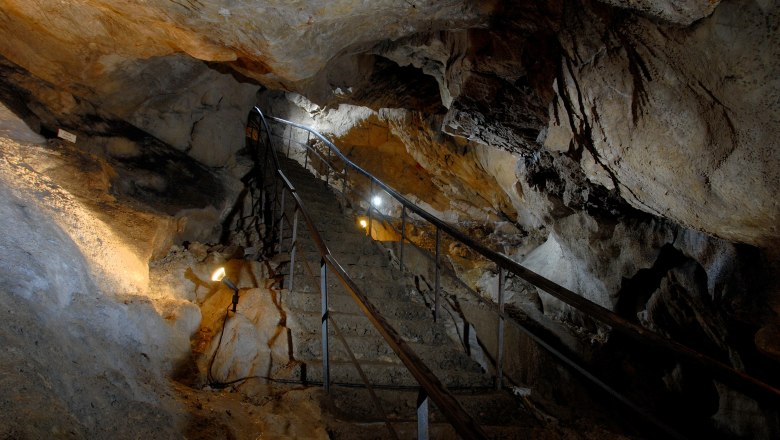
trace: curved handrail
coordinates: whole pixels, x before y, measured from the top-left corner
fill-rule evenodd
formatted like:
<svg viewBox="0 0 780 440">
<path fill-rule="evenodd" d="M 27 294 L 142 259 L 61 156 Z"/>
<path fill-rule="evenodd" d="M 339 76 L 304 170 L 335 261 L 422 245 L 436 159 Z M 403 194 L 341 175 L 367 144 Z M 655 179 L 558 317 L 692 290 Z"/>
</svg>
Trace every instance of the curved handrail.
<svg viewBox="0 0 780 440">
<path fill-rule="evenodd" d="M 620 316 L 608 309 L 589 300 L 512 260 L 508 257 L 489 248 L 423 209 L 352 161 L 337 148 L 333 143 L 318 132 L 309 127 L 285 119 L 269 116 L 269 119 L 307 131 L 322 141 L 332 153 L 339 157 L 345 165 L 358 172 L 392 196 L 404 207 L 475 251 L 498 266 L 512 273 L 589 316 L 606 324 L 633 340 L 673 354 L 681 359 L 695 364 L 709 371 L 715 377 L 738 390 L 756 398 L 780 400 L 780 390 L 745 373 L 736 370 L 730 366 L 679 343 L 663 337 Z M 259 108 L 253 107 L 256 111 L 260 112 Z"/>
<path fill-rule="evenodd" d="M 284 185 L 291 194 L 318 249 L 322 262 L 328 264 L 364 313 L 390 346 L 410 373 L 435 403 L 441 412 L 454 427 L 460 436 L 467 439 L 482 439 L 488 437 L 473 419 L 462 407 L 436 376 L 408 345 L 379 312 L 331 253 L 294 187 L 282 170 L 275 150 L 272 146 L 271 135 L 264 115 L 259 108 L 254 107 L 253 111 L 257 112 L 264 126 L 268 139 L 268 147 L 272 152 L 272 156 L 276 173 L 281 179 Z"/>
</svg>

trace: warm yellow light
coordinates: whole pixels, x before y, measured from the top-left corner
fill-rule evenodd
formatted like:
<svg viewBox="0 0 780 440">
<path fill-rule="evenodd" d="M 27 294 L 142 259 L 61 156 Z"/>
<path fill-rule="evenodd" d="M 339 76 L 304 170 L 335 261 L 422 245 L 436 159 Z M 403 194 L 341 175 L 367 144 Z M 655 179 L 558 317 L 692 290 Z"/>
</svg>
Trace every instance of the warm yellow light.
<svg viewBox="0 0 780 440">
<path fill-rule="evenodd" d="M 359 223 L 362 228 L 367 228 L 368 224 L 367 220 L 366 219 L 363 219 L 359 220 Z"/>
<path fill-rule="evenodd" d="M 211 277 L 212 281 L 218 282 L 222 280 L 225 276 L 226 274 L 225 269 L 224 267 L 220 267 L 216 270 L 215 270 Z"/>
</svg>

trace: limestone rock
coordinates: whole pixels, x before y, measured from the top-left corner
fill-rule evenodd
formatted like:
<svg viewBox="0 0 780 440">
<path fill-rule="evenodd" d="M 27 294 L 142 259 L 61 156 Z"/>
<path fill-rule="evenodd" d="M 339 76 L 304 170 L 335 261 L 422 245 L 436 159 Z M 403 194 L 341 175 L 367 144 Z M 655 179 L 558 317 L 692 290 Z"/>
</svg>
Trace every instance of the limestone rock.
<svg viewBox="0 0 780 440">
<path fill-rule="evenodd" d="M 628 2 L 616 0 L 599 0 L 605 3 L 622 8 L 633 9 L 654 17 L 674 23 L 682 25 L 689 25 L 695 21 L 703 18 L 709 16 L 721 1 L 714 1 L 702 2 L 694 0 L 643 0 Z"/>
<path fill-rule="evenodd" d="M 563 71 L 556 81 L 558 97 L 551 108 L 551 126 L 569 128 L 576 149 L 589 152 L 596 164 L 585 168 L 588 177 L 597 182 L 604 182 L 606 175 L 617 186 L 623 198 L 637 208 L 726 239 L 760 245 L 772 242 L 778 237 L 777 220 L 780 210 L 773 191 L 780 183 L 777 167 L 768 165 L 780 161 L 776 148 L 778 111 L 776 83 L 770 79 L 780 68 L 777 54 L 771 55 L 780 45 L 778 34 L 760 24 L 778 14 L 776 5 L 767 9 L 754 4 L 743 7 L 731 2 L 722 3 L 710 17 L 693 27 L 681 29 L 635 17 L 616 25 L 584 12 L 576 22 L 589 24 L 580 33 L 561 39 L 564 47 Z M 751 29 L 743 33 L 734 33 L 731 29 Z M 564 149 L 568 143 L 555 142 Z"/>
</svg>

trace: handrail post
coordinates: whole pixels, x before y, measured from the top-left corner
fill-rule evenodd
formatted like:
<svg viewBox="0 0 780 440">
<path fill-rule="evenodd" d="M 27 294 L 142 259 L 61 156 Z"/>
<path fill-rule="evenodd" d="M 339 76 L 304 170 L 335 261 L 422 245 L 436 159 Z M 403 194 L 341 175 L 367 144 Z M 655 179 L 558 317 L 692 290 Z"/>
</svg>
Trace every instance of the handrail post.
<svg viewBox="0 0 780 440">
<path fill-rule="evenodd" d="M 403 272 L 404 267 L 403 263 L 404 259 L 404 246 L 405 236 L 406 214 L 406 207 L 404 204 L 402 208 L 401 223 L 401 235 L 400 248 L 399 267 L 401 272 Z"/>
<path fill-rule="evenodd" d="M 322 352 L 323 374 L 323 383 L 326 393 L 330 392 L 329 358 L 328 329 L 328 303 L 327 280 L 327 268 L 325 259 L 321 258 L 320 268 L 321 286 L 321 312 Z"/>
<path fill-rule="evenodd" d="M 370 181 L 370 191 L 368 197 L 368 236 L 373 239 L 372 230 L 372 224 L 373 192 L 373 188 L 374 184 L 373 180 L 369 179 Z"/>
<path fill-rule="evenodd" d="M 499 266 L 498 293 L 498 317 L 497 340 L 497 357 L 496 363 L 497 367 L 496 380 L 496 386 L 497 390 L 502 390 L 503 372 L 504 344 L 504 300 L 505 278 L 505 272 L 503 268 Z"/>
<path fill-rule="evenodd" d="M 417 401 L 417 422 L 418 420 L 417 437 L 418 440 L 429 440 L 429 425 L 428 396 L 424 389 L 420 388 Z"/>
<path fill-rule="evenodd" d="M 326 179 L 325 178 L 326 187 L 329 183 L 329 180 L 330 168 L 329 164 L 323 159 L 325 158 L 321 158 L 322 163 L 325 165 Z"/>
<path fill-rule="evenodd" d="M 294 276 L 295 266 L 295 260 L 297 245 L 297 230 L 299 210 L 297 205 L 296 205 L 294 213 L 292 229 L 292 234 L 290 246 L 291 251 L 290 254 L 290 270 L 288 290 L 288 294 L 293 292 L 293 287 Z"/>
<path fill-rule="evenodd" d="M 345 163 L 343 177 L 342 190 L 342 194 L 345 199 L 346 197 L 347 180 L 348 176 L 348 168 Z"/>
<path fill-rule="evenodd" d="M 260 198 L 261 198 L 259 211 L 261 216 L 261 224 L 265 225 L 266 223 L 266 211 L 265 211 L 267 195 L 265 189 L 261 187 L 260 194 Z"/>
<path fill-rule="evenodd" d="M 286 157 L 288 158 L 290 157 L 291 141 L 293 127 L 291 125 L 289 128 L 287 143 L 287 150 Z"/>
<path fill-rule="evenodd" d="M 277 218 L 277 204 L 278 200 L 277 189 L 277 180 L 276 173 L 274 173 L 274 177 L 272 189 L 272 194 L 273 196 L 271 200 L 271 220 L 270 225 L 272 230 L 267 232 L 271 234 L 267 243 L 272 253 L 273 251 L 273 235 L 274 231 L 273 230 L 276 224 Z"/>
<path fill-rule="evenodd" d="M 434 305 L 434 321 L 438 321 L 439 317 L 439 311 L 440 307 L 439 303 L 440 289 L 440 253 L 441 231 L 437 225 L 436 229 L 435 242 L 435 282 Z"/>
<path fill-rule="evenodd" d="M 308 170 L 308 164 L 309 152 L 308 145 L 307 148 L 305 150 L 305 156 L 304 169 L 307 170 Z"/>
<path fill-rule="evenodd" d="M 284 223 L 285 211 L 284 213 L 285 205 L 285 199 L 286 189 L 284 185 L 282 185 L 281 192 L 280 214 L 279 217 L 279 237 L 278 244 L 280 254 L 283 250 L 282 246 L 283 240 Z"/>
</svg>

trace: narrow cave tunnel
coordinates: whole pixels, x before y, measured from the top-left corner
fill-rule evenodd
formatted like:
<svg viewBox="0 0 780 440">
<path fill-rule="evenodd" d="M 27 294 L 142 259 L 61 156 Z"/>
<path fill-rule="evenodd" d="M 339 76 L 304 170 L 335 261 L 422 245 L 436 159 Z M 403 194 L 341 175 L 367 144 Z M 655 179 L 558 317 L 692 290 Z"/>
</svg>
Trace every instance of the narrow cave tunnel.
<svg viewBox="0 0 780 440">
<path fill-rule="evenodd" d="M 0 343 L 0 439 L 99 439 L 136 438 L 236 439 L 519 438 L 570 439 L 681 438 L 780 439 L 780 207 L 776 194 L 780 186 L 780 4 L 762 0 L 559 0 L 543 2 L 449 0 L 300 2 L 203 0 L 163 2 L 0 0 Z"/>
</svg>

